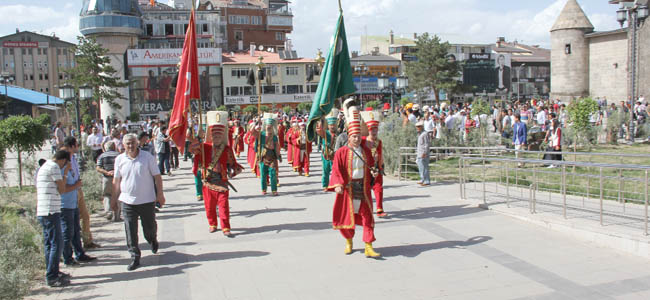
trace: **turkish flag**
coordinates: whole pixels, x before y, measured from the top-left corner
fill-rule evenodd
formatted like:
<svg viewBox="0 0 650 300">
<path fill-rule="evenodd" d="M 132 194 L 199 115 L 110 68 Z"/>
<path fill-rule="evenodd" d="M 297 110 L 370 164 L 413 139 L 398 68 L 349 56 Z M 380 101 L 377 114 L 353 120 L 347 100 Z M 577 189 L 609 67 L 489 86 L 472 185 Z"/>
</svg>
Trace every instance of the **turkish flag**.
<svg viewBox="0 0 650 300">
<path fill-rule="evenodd" d="M 168 134 L 177 146 L 182 154 L 183 153 L 185 144 L 186 132 L 188 124 L 188 115 L 190 108 L 190 99 L 200 99 L 198 61 L 194 13 L 192 8 L 189 23 L 189 27 L 186 33 L 182 54 L 172 113 L 168 130 Z"/>
</svg>

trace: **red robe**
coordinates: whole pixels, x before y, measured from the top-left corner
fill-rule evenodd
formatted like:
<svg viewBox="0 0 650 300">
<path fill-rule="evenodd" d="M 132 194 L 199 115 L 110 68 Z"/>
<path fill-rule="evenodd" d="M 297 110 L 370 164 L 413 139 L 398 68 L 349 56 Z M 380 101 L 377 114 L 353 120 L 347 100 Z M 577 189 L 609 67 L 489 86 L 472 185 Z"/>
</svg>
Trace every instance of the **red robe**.
<svg viewBox="0 0 650 300">
<path fill-rule="evenodd" d="M 300 149 L 301 143 L 301 130 L 295 130 L 292 135 L 291 140 L 293 144 L 293 160 L 292 164 L 294 169 L 301 173 L 304 172 L 308 174 L 309 172 L 309 158 L 312 151 L 312 143 L 307 140 L 305 146 L 304 157 L 300 157 L 301 153 Z"/>
<path fill-rule="evenodd" d="M 204 183 L 203 188 L 203 196 L 207 219 L 210 226 L 216 228 L 218 227 L 218 220 L 220 220 L 223 231 L 230 231 L 229 215 L 229 190 L 219 187 L 217 188 L 211 187 Z M 231 148 L 226 146 L 219 157 L 217 165 L 214 170 L 219 172 L 223 181 L 227 182 L 229 173 L 233 177 L 240 173 L 244 168 L 237 163 Z M 205 166 L 208 170 L 212 162 L 212 152 L 213 144 L 203 143 L 203 155 L 205 159 Z M 197 177 L 197 171 L 201 168 L 203 159 L 200 150 L 195 157 L 192 171 Z M 217 207 L 219 207 L 219 215 L 217 219 Z M 202 172 L 202 175 L 207 175 L 206 172 Z"/>
<path fill-rule="evenodd" d="M 234 127 L 232 126 L 231 125 L 228 129 L 228 146 L 233 146 L 233 137 Z"/>
<path fill-rule="evenodd" d="M 355 154 L 346 145 L 337 150 L 334 157 L 332 171 L 329 182 L 328 191 L 334 191 L 337 186 L 343 187 L 343 194 L 336 194 L 336 197 L 333 210 L 333 229 L 353 229 L 358 222 L 354 219 L 359 215 L 354 213 L 352 194 L 352 188 L 350 184 L 352 173 L 352 163 Z M 362 155 L 367 163 L 364 168 L 364 176 L 363 180 L 364 186 L 364 198 L 360 206 L 366 205 L 372 212 L 371 183 L 372 176 L 369 167 L 375 164 L 370 150 L 366 146 L 361 146 L 362 152 L 357 154 Z M 374 220 L 370 214 L 369 226 L 374 227 Z"/>
<path fill-rule="evenodd" d="M 244 151 L 244 128 L 241 126 L 237 126 L 239 127 L 234 127 L 232 135 L 233 135 L 232 140 L 233 138 L 233 150 L 235 154 L 239 157 L 240 153 Z"/>
<path fill-rule="evenodd" d="M 287 162 L 291 165 L 293 165 L 293 147 L 292 136 L 294 131 L 294 127 L 290 127 L 287 131 L 285 135 L 286 146 L 287 152 Z"/>
<path fill-rule="evenodd" d="M 285 133 L 286 129 L 284 125 L 281 122 L 278 126 L 278 132 L 277 134 L 279 142 L 280 148 L 284 148 Z"/>
<path fill-rule="evenodd" d="M 253 172 L 257 174 L 256 157 L 255 144 L 257 136 L 257 132 L 252 132 L 254 131 L 250 130 L 244 135 L 244 140 L 248 146 L 247 155 L 247 161 L 252 171 Z"/>
<path fill-rule="evenodd" d="M 376 201 L 377 208 L 377 212 L 379 213 L 383 212 L 383 176 L 381 173 L 384 167 L 383 152 L 383 144 L 381 140 L 378 140 L 373 157 L 377 167 L 380 171 L 378 176 L 374 180 L 371 188 L 374 192 Z M 371 154 L 373 152 L 372 148 L 368 146 L 367 137 L 362 137 L 361 145 L 371 150 Z"/>
</svg>

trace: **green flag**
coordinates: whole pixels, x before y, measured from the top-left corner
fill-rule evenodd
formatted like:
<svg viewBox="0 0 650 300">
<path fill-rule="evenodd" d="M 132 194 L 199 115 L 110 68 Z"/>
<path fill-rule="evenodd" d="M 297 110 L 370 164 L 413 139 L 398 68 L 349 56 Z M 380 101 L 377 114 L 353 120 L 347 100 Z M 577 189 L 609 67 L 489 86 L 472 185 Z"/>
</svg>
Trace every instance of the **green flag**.
<svg viewBox="0 0 650 300">
<path fill-rule="evenodd" d="M 342 97 L 352 94 L 356 91 L 354 84 L 345 30 L 342 12 L 339 17 L 337 27 L 327 55 L 325 63 L 321 72 L 319 84 L 316 93 L 314 97 L 308 122 L 307 133 L 309 141 L 313 141 L 315 137 L 315 130 L 316 124 L 330 112 L 334 106 L 336 99 Z"/>
</svg>

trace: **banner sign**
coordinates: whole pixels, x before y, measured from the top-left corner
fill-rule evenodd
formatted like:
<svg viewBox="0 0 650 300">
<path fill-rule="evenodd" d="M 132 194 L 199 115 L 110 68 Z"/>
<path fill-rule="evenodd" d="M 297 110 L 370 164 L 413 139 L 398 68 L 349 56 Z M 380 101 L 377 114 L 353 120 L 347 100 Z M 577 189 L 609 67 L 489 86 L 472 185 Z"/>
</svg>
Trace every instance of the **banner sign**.
<svg viewBox="0 0 650 300">
<path fill-rule="evenodd" d="M 40 47 L 38 42 L 31 42 L 13 41 L 6 41 L 1 44 L 5 48 L 36 48 Z"/>
<path fill-rule="evenodd" d="M 175 66 L 180 62 L 180 58 L 183 50 L 179 48 L 177 49 L 132 49 L 128 50 L 127 58 L 128 60 L 128 66 L 147 66 L 170 65 Z M 198 61 L 199 65 L 216 65 L 222 63 L 222 48 L 198 48 Z"/>
<path fill-rule="evenodd" d="M 309 102 L 313 101 L 314 94 L 264 94 L 262 100 L 262 104 L 283 103 L 294 103 Z M 224 100 L 224 105 L 236 105 L 257 104 L 258 100 L 258 95 L 252 95 L 250 96 L 226 96 Z"/>
</svg>

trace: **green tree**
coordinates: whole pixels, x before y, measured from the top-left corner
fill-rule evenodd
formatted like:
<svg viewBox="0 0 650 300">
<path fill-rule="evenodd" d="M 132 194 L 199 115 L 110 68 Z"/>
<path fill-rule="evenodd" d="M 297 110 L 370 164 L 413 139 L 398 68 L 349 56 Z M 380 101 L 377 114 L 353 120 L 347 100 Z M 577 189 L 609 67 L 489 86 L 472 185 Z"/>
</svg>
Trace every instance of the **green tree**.
<svg viewBox="0 0 650 300">
<path fill-rule="evenodd" d="M 374 110 L 378 109 L 380 106 L 380 102 L 378 101 L 370 101 L 366 103 L 365 102 L 365 107 L 370 107 Z"/>
<path fill-rule="evenodd" d="M 3 149 L 16 152 L 18 157 L 19 177 L 19 186 L 22 190 L 22 153 L 25 152 L 32 155 L 43 146 L 48 136 L 48 127 L 41 124 L 42 120 L 32 118 L 31 116 L 13 116 L 4 120 L 0 121 L 0 149 Z"/>
<path fill-rule="evenodd" d="M 480 98 L 472 103 L 471 117 L 473 118 L 478 115 L 484 114 L 486 115 L 490 115 L 490 108 L 488 103 L 481 98 Z"/>
<path fill-rule="evenodd" d="M 129 120 L 132 122 L 139 122 L 140 120 L 140 113 L 136 111 L 132 111 L 129 117 Z M 84 122 L 86 121 L 84 118 Z"/>
<path fill-rule="evenodd" d="M 574 151 L 577 147 L 577 143 L 581 141 L 591 145 L 594 131 L 590 123 L 590 116 L 598 111 L 598 105 L 596 101 L 590 98 L 583 98 L 581 99 L 573 100 L 569 105 L 567 109 L 572 132 L 573 132 L 575 137 L 574 144 Z"/>
<path fill-rule="evenodd" d="M 427 89 L 433 91 L 437 104 L 440 105 L 439 91 L 444 90 L 450 91 L 457 89 L 459 83 L 457 79 L 461 74 L 460 64 L 454 60 L 449 60 L 447 56 L 451 45 L 447 42 L 442 42 L 437 35 L 431 36 L 427 33 L 423 33 L 416 41 L 416 61 L 406 63 L 406 73 L 409 78 L 410 89 L 423 90 Z"/>
<path fill-rule="evenodd" d="M 312 102 L 303 102 L 299 104 L 298 103 L 297 109 L 298 107 L 298 110 L 304 113 L 304 112 L 308 112 L 311 111 Z"/>
<path fill-rule="evenodd" d="M 218 107 L 215 109 L 218 111 L 226 111 L 228 110 L 226 106 L 224 105 L 222 105 Z"/>
<path fill-rule="evenodd" d="M 250 105 L 246 107 L 243 110 L 244 113 L 255 114 L 257 114 L 257 106 L 255 105 Z"/>
<path fill-rule="evenodd" d="M 289 114 L 290 114 L 293 109 L 291 106 L 284 106 L 283 109 L 284 113 L 288 115 Z"/>
<path fill-rule="evenodd" d="M 269 112 L 271 110 L 270 107 L 271 106 L 265 105 L 261 105 L 260 108 L 261 112 Z"/>
<path fill-rule="evenodd" d="M 100 101 L 105 101 L 115 108 L 122 108 L 115 100 L 125 99 L 123 95 L 117 89 L 126 87 L 130 84 L 119 79 L 118 71 L 113 68 L 110 63 L 110 58 L 107 56 L 108 50 L 99 45 L 94 38 L 90 38 L 78 36 L 78 44 L 75 48 L 75 66 L 69 70 L 65 71 L 70 78 L 69 82 L 77 88 L 84 85 L 87 85 L 93 88 L 93 98 L 86 100 L 81 100 L 80 106 L 82 115 L 87 113 L 93 116 L 97 114 L 92 112 L 92 102 L 100 103 Z"/>
</svg>

